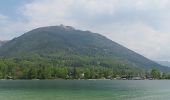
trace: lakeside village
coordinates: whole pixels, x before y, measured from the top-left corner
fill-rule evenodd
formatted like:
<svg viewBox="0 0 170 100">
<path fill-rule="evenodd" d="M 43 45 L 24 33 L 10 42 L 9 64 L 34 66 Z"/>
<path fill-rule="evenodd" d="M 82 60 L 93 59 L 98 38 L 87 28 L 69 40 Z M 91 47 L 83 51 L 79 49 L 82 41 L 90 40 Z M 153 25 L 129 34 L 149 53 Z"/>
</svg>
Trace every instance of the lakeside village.
<svg viewBox="0 0 170 100">
<path fill-rule="evenodd" d="M 132 75 L 122 75 L 124 76 L 114 75 L 115 76 L 111 75 L 107 75 L 109 76 L 103 75 L 103 77 L 97 78 L 95 78 L 95 76 L 91 78 L 87 78 L 86 73 L 79 73 L 79 75 L 78 76 L 74 76 L 74 75 L 75 74 L 71 73 L 64 78 L 65 77 L 61 78 L 59 78 L 47 79 L 50 80 L 64 79 L 67 80 L 158 80 L 165 79 L 169 79 L 170 76 L 166 76 L 168 75 L 166 73 L 162 73 L 158 70 L 156 69 L 152 69 L 152 71 L 144 74 Z M 3 80 L 15 80 L 15 78 L 11 76 L 7 76 L 7 78 L 5 79 L 0 79 Z M 41 80 L 43 79 L 34 78 L 32 79 L 30 80 Z M 24 80 L 23 78 L 22 80 Z"/>
</svg>

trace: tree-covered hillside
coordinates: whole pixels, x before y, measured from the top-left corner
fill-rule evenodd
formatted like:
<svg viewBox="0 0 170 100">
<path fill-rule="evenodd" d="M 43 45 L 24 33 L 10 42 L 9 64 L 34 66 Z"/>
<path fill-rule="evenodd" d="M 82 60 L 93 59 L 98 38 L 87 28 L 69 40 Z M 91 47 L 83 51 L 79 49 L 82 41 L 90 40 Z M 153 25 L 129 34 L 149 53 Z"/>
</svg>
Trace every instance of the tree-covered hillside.
<svg viewBox="0 0 170 100">
<path fill-rule="evenodd" d="M 162 70 L 169 70 L 169 67 L 164 67 L 148 59 L 141 55 L 134 52 L 103 36 L 97 33 L 93 33 L 88 31 L 77 30 L 69 26 L 65 26 L 54 26 L 44 27 L 38 28 L 28 32 L 21 36 L 9 41 L 0 47 L 0 56 L 3 63 L 9 60 L 11 62 L 16 66 L 17 66 L 18 70 L 25 70 L 33 67 L 33 71 L 40 68 L 37 66 L 44 66 L 48 67 L 49 66 L 55 68 L 61 67 L 74 69 L 75 68 L 80 68 L 84 69 L 89 68 L 107 68 L 113 70 L 117 72 L 128 72 L 133 73 L 145 70 L 149 70 L 155 68 Z M 29 64 L 23 65 L 22 62 L 29 62 Z M 13 70 L 10 67 L 9 70 Z M 8 72 L 7 75 L 11 75 Z"/>
</svg>

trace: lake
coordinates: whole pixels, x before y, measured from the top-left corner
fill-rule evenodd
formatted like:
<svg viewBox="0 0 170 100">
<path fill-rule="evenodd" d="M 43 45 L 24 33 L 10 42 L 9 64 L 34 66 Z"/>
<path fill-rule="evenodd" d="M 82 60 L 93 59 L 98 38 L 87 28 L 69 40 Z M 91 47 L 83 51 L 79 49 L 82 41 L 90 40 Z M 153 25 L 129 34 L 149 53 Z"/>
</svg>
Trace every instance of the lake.
<svg viewBox="0 0 170 100">
<path fill-rule="evenodd" d="M 170 81 L 164 80 L 1 80 L 0 83 L 0 100 L 169 100 L 170 96 Z"/>
</svg>

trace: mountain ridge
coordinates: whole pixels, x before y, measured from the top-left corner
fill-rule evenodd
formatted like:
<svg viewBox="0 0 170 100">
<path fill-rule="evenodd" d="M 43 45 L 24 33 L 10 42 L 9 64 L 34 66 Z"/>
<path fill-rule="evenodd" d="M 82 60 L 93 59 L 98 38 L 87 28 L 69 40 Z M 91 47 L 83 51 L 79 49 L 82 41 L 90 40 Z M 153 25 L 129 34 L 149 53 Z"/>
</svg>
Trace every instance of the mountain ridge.
<svg viewBox="0 0 170 100">
<path fill-rule="evenodd" d="M 42 27 L 35 29 L 32 30 L 8 42 L 4 45 L 0 47 L 0 56 L 3 57 L 19 57 L 33 54 L 37 54 L 47 58 L 47 57 L 51 58 L 55 58 L 55 54 L 58 58 L 58 55 L 64 56 L 68 56 L 73 57 L 71 56 L 89 57 L 96 59 L 96 61 L 100 59 L 100 58 L 105 59 L 111 59 L 114 61 L 120 62 L 124 65 L 132 66 L 146 69 L 150 69 L 153 67 L 155 67 L 159 69 L 164 69 L 166 70 L 167 68 L 162 66 L 151 60 L 127 48 L 103 36 L 98 33 L 93 33 L 89 31 L 84 31 L 78 30 L 70 26 L 67 26 L 62 25 L 58 26 L 54 26 Z M 114 66 L 112 65 L 107 65 L 107 61 L 104 60 L 104 65 L 110 66 Z M 101 66 L 103 65 L 98 64 Z"/>
<path fill-rule="evenodd" d="M 159 64 L 165 66 L 170 67 L 170 62 L 168 61 L 155 61 Z"/>
</svg>

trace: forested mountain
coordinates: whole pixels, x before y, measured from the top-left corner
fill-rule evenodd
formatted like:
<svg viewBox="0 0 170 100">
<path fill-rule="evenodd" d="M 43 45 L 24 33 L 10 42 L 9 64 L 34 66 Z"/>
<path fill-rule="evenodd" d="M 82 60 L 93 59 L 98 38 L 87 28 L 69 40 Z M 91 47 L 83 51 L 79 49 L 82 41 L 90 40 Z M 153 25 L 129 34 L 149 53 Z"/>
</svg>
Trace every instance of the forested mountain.
<svg viewBox="0 0 170 100">
<path fill-rule="evenodd" d="M 97 33 L 93 33 L 89 31 L 85 31 L 77 30 L 70 26 L 66 26 L 60 25 L 62 26 L 54 26 L 44 27 L 38 28 L 28 32 L 21 36 L 10 41 L 4 45 L 0 48 L 0 56 L 3 57 L 26 57 L 37 56 L 46 58 L 51 59 L 55 59 L 61 57 L 64 59 L 70 59 L 74 62 L 82 60 L 82 63 L 87 62 L 85 63 L 89 63 L 91 62 L 96 63 L 96 66 L 112 67 L 117 65 L 125 65 L 133 67 L 137 67 L 149 69 L 153 67 L 156 67 L 162 69 L 166 68 L 146 58 L 141 55 L 134 52 L 105 37 Z M 84 67 L 81 64 L 76 66 L 80 67 Z"/>
<path fill-rule="evenodd" d="M 137 76 L 146 77 L 150 76 L 150 71 L 154 68 L 158 69 L 162 71 L 169 71 L 170 69 L 169 67 L 165 67 L 158 64 L 131 50 L 97 33 L 93 33 L 89 31 L 85 31 L 74 29 L 73 27 L 60 25 L 62 26 L 55 26 L 43 27 L 32 30 L 26 33 L 21 36 L 7 42 L 0 47 L 0 78 L 28 79 L 36 79 L 34 78 L 43 79 L 68 78 L 82 78 L 82 74 L 85 79 L 94 78 L 101 78 L 103 77 L 108 78 L 112 78 L 118 76 L 130 78 L 133 76 Z M 160 78 L 160 74 L 156 74 L 157 78 Z M 166 78 L 170 76 L 169 74 Z M 157 73 L 158 71 L 154 71 Z"/>
</svg>

